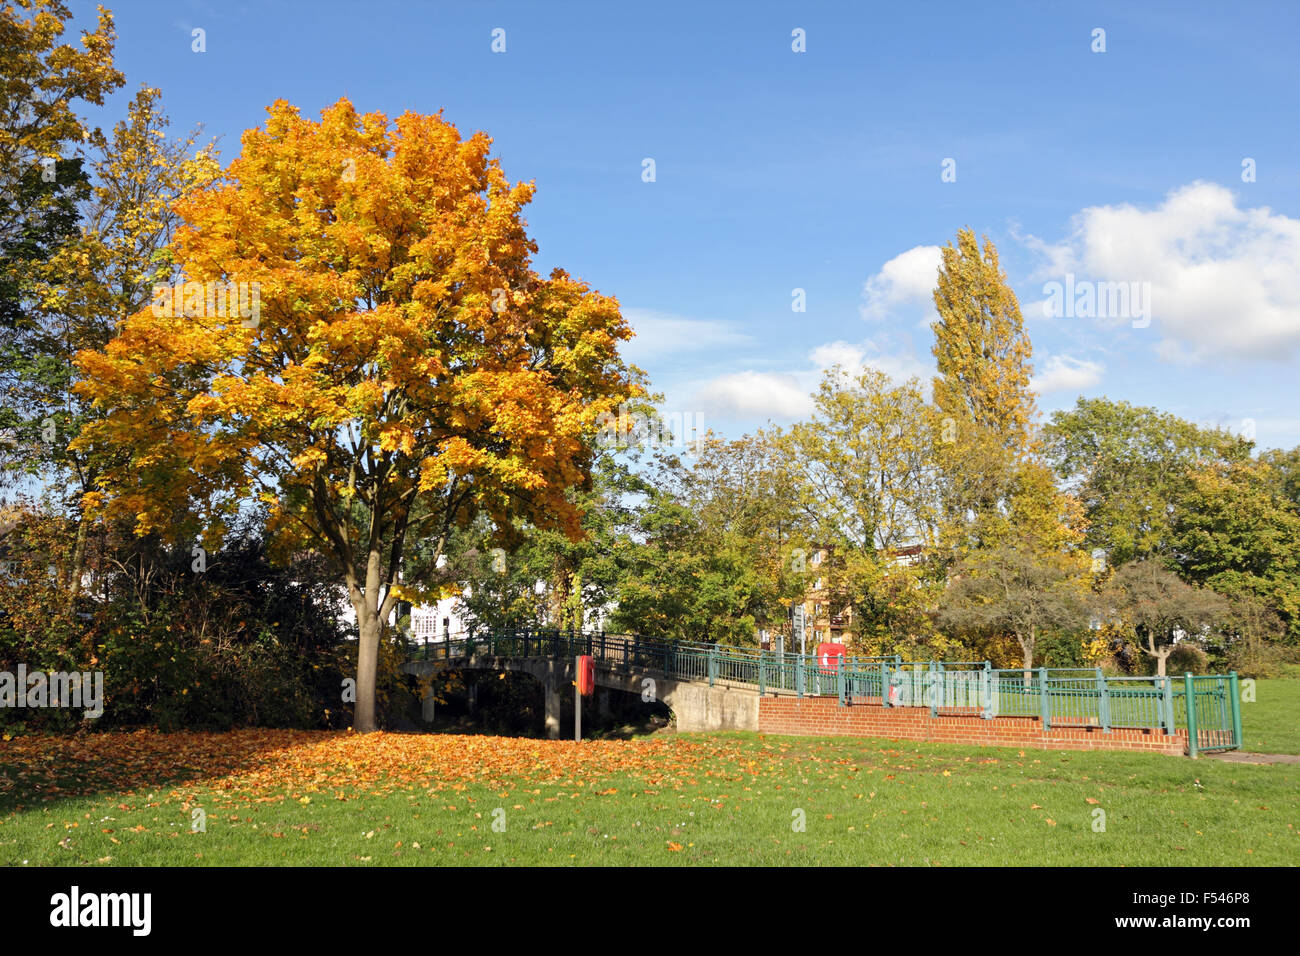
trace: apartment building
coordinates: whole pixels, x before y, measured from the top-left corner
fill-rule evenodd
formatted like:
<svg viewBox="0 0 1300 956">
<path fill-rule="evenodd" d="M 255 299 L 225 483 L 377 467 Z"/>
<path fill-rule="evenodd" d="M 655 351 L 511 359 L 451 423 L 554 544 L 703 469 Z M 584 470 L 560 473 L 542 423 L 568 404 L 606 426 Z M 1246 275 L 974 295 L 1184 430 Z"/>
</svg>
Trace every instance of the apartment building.
<svg viewBox="0 0 1300 956">
<path fill-rule="evenodd" d="M 846 643 L 851 630 L 852 616 L 852 607 L 837 607 L 828 589 L 825 575 L 817 574 L 805 595 L 803 605 L 808 637 L 807 642 L 810 649 L 818 643 L 827 642 Z M 891 563 L 900 566 L 912 566 L 922 562 L 924 555 L 924 545 L 915 544 L 889 550 Z M 818 548 L 808 559 L 809 565 L 815 572 L 825 565 L 830 556 L 829 548 Z"/>
</svg>

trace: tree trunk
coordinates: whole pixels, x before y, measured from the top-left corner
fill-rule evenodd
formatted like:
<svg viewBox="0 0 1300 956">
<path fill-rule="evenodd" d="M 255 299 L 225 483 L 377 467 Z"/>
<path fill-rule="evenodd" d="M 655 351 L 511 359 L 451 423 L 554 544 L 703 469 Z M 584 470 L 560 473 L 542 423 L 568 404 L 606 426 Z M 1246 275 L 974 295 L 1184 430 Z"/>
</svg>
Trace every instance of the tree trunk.
<svg viewBox="0 0 1300 956">
<path fill-rule="evenodd" d="M 549 623 L 556 628 L 564 628 L 567 608 L 572 588 L 572 572 L 558 561 L 554 567 L 552 588 L 549 598 Z"/>
<path fill-rule="evenodd" d="M 357 608 L 359 632 L 358 662 L 356 680 L 356 699 L 354 707 L 354 729 L 361 734 L 377 730 L 375 700 L 377 663 L 381 626 L 377 610 L 371 607 L 364 595 Z"/>
<path fill-rule="evenodd" d="M 372 548 L 367 561 L 364 590 L 360 591 L 353 584 L 351 599 L 358 618 L 359 637 L 356 697 L 354 712 L 354 728 L 359 734 L 376 731 L 376 692 L 378 653 L 384 627 L 384 616 L 391 606 L 391 593 L 382 608 L 380 604 L 381 576 L 381 556 L 377 549 Z"/>
<path fill-rule="evenodd" d="M 1022 652 L 1022 665 L 1024 669 L 1023 680 L 1026 687 L 1032 683 L 1034 656 L 1036 641 L 1036 629 L 1031 627 L 1029 635 L 1025 637 L 1017 636 Z"/>
<path fill-rule="evenodd" d="M 75 541 L 71 560 L 70 577 L 67 588 L 67 608 L 70 613 L 75 611 L 76 603 L 80 593 L 84 566 L 87 535 L 87 519 L 83 513 L 78 519 Z"/>
<path fill-rule="evenodd" d="M 1166 676 L 1166 660 L 1175 647 L 1171 644 L 1162 648 L 1156 648 L 1153 630 L 1147 629 L 1147 647 L 1143 648 L 1144 652 L 1157 659 L 1157 676 L 1162 678 Z"/>
</svg>

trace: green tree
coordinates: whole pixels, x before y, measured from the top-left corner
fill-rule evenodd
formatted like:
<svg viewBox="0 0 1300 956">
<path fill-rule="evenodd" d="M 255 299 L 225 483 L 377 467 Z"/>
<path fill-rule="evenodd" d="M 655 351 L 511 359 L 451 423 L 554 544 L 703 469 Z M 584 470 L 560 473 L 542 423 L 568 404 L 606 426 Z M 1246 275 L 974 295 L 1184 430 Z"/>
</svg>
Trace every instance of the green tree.
<svg viewBox="0 0 1300 956">
<path fill-rule="evenodd" d="M 128 115 L 92 153 L 81 227 L 56 250 L 32 286 L 33 302 L 22 324 L 12 330 L 5 364 L 12 377 L 10 388 L 20 443 L 27 453 L 8 462 L 9 466 L 64 492 L 57 506 L 73 529 L 76 541 L 67 564 L 58 567 L 61 592 L 72 606 L 80 590 L 90 524 L 81 510 L 81 498 L 93 489 L 105 466 L 106 449 L 69 449 L 69 441 L 103 413 L 75 393 L 79 375 L 73 360 L 79 350 L 103 350 L 129 316 L 150 304 L 155 286 L 173 279 L 173 265 L 167 247 L 179 219 L 172 206 L 183 194 L 216 174 L 215 164 L 207 150 L 191 157 L 197 134 L 170 141 L 157 89 L 142 88 L 129 104 Z"/>
<path fill-rule="evenodd" d="M 777 629 L 784 623 L 787 608 L 803 588 L 804 570 L 795 559 L 806 539 L 801 536 L 792 502 L 790 469 L 776 435 L 762 433 L 727 442 L 710 436 L 700 441 L 689 464 L 676 455 L 659 455 L 643 501 L 638 506 L 634 542 L 624 550 L 613 626 L 674 639 L 753 645 L 757 627 Z"/>
<path fill-rule="evenodd" d="M 80 47 L 60 42 L 70 10 L 58 0 L 24 0 L 0 4 L 0 205 L 0 395 L 0 465 L 9 484 L 14 484 L 15 472 L 53 446 L 52 421 L 29 406 L 27 387 L 32 377 L 58 375 L 57 359 L 34 347 L 30 339 L 38 320 L 39 284 L 58 272 L 54 262 L 64 245 L 78 236 L 79 205 L 88 197 L 88 178 L 83 165 L 88 149 L 102 146 L 103 136 L 77 112 L 78 105 L 103 105 L 104 97 L 122 84 L 122 76 L 113 66 L 114 30 L 111 14 L 100 7 L 96 30 L 83 32 Z"/>
<path fill-rule="evenodd" d="M 576 540 L 556 530 L 523 523 L 519 529 L 518 542 L 511 550 L 504 549 L 483 520 L 455 538 L 449 552 L 464 556 L 463 566 L 455 571 L 461 609 L 477 630 L 545 627 L 582 629 L 603 622 L 618 594 L 623 579 L 634 560 L 637 513 L 632 501 L 651 491 L 646 479 L 610 450 L 602 450 L 594 460 L 591 489 L 571 489 L 570 496 L 582 515 L 583 536 Z"/>
<path fill-rule="evenodd" d="M 1173 556 L 1172 524 L 1186 510 L 1192 469 L 1202 462 L 1230 463 L 1247 459 L 1251 443 L 1221 430 L 1206 430 L 1170 414 L 1120 401 L 1081 398 L 1071 411 L 1057 411 L 1044 431 L 1046 454 L 1061 479 L 1081 499 L 1088 525 L 1087 546 L 1104 550 L 1112 567 L 1153 556 L 1169 562 Z"/>
<path fill-rule="evenodd" d="M 1300 515 L 1284 496 L 1284 481 L 1267 461 L 1248 460 L 1207 465 L 1190 473 L 1188 488 L 1174 517 L 1172 535 L 1179 570 L 1189 579 L 1225 595 L 1254 597 L 1278 614 L 1286 625 L 1286 640 L 1300 645 Z"/>
<path fill-rule="evenodd" d="M 1088 623 L 1087 583 L 1077 556 L 1047 546 L 1029 535 L 1017 540 L 1009 539 L 990 549 L 981 549 L 966 557 L 958 566 L 944 593 L 939 615 L 942 625 L 977 636 L 1010 635 L 1019 646 L 1022 666 L 1028 671 L 1035 666 L 1035 657 L 1040 638 L 1049 631 L 1078 632 Z"/>
<path fill-rule="evenodd" d="M 1222 596 L 1209 589 L 1190 585 L 1152 559 L 1132 562 L 1116 570 L 1102 592 L 1100 603 L 1103 613 L 1118 618 L 1135 635 L 1139 649 L 1155 661 L 1157 676 L 1166 676 L 1166 662 L 1176 647 L 1176 641 L 1183 638 L 1198 642 L 1216 626 L 1221 624 L 1230 611 Z"/>
<path fill-rule="evenodd" d="M 1277 483 L 1279 493 L 1297 513 L 1300 513 L 1300 446 L 1287 450 L 1269 450 L 1260 453 L 1258 457 L 1261 462 L 1270 466 Z"/>
<path fill-rule="evenodd" d="M 917 545 L 932 550 L 938 539 L 938 492 L 935 447 L 942 431 L 935 408 L 927 404 L 916 380 L 894 386 L 883 373 L 869 368 L 852 375 L 837 367 L 827 373 L 814 397 L 816 411 L 808 421 L 794 425 L 783 443 L 796 465 L 795 500 L 813 547 L 828 554 L 816 575 L 833 616 L 848 609 L 854 638 L 872 648 L 892 644 L 891 634 L 913 644 L 923 639 L 930 628 L 926 610 L 934 596 L 936 583 L 927 564 L 900 564 L 895 557 L 900 548 Z"/>
</svg>

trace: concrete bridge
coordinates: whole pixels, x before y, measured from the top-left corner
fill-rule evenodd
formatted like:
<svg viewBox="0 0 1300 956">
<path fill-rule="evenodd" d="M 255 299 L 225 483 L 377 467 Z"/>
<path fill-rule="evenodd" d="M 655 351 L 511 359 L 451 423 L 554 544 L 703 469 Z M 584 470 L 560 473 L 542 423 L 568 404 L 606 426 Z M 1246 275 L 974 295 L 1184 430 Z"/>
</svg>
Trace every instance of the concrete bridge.
<svg viewBox="0 0 1300 956">
<path fill-rule="evenodd" d="M 759 694 L 755 686 L 729 681 L 688 680 L 669 677 L 662 671 L 643 665 L 621 666 L 613 660 L 597 658 L 595 662 L 596 704 L 603 713 L 608 707 L 608 691 L 616 691 L 637 695 L 648 701 L 661 701 L 675 716 L 677 729 L 683 731 L 758 730 Z M 557 738 L 561 735 L 561 707 L 564 694 L 571 694 L 576 678 L 575 656 L 513 656 L 491 653 L 484 651 L 424 660 L 409 660 L 403 667 L 404 672 L 417 676 L 430 674 L 451 664 L 458 668 L 499 672 L 508 671 L 530 674 L 543 686 L 545 729 L 548 737 Z M 424 707 L 426 720 L 432 716 L 429 700 Z"/>
</svg>

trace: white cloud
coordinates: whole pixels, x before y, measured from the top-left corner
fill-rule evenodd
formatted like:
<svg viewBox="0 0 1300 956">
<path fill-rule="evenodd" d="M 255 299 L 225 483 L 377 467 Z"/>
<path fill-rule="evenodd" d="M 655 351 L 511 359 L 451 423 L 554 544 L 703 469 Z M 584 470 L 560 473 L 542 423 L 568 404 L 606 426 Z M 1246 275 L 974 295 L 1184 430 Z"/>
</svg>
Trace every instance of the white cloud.
<svg viewBox="0 0 1300 956">
<path fill-rule="evenodd" d="M 1024 241 L 1047 258 L 1058 282 L 1067 271 L 1092 280 L 1150 282 L 1151 329 L 1164 337 L 1157 347 L 1158 354 L 1170 360 L 1193 361 L 1221 355 L 1287 360 L 1300 343 L 1300 221 L 1262 207 L 1244 208 L 1229 189 L 1213 183 L 1197 182 L 1170 192 L 1159 206 L 1145 211 L 1129 204 L 1090 207 L 1075 216 L 1070 237 L 1058 245 L 1046 246 L 1030 237 Z"/>
<path fill-rule="evenodd" d="M 849 343 L 841 340 L 815 347 L 809 355 L 810 360 L 821 369 L 829 369 L 838 364 L 851 372 L 860 369 L 865 364 L 866 350 L 862 345 Z"/>
<path fill-rule="evenodd" d="M 1053 355 L 1047 359 L 1044 369 L 1030 380 L 1030 388 L 1041 394 L 1056 392 L 1080 392 L 1098 384 L 1101 380 L 1104 368 L 1100 363 L 1065 355 Z"/>
<path fill-rule="evenodd" d="M 816 391 L 825 371 L 837 364 L 853 375 L 865 368 L 874 368 L 885 373 L 895 384 L 901 384 L 914 377 L 920 379 L 922 389 L 927 395 L 933 371 L 907 351 L 885 353 L 873 340 L 857 343 L 840 340 L 816 346 L 807 355 L 808 363 L 802 367 L 778 371 L 748 370 L 722 375 L 709 381 L 695 393 L 694 402 L 705 407 L 709 415 L 721 418 L 747 418 L 794 420 L 806 416 L 813 411 L 812 393 Z"/>
<path fill-rule="evenodd" d="M 623 310 L 623 315 L 637 335 L 619 350 L 629 361 L 640 364 L 647 360 L 664 356 L 740 347 L 753 343 L 752 336 L 736 328 L 735 323 L 719 320 L 697 319 L 651 310 L 631 308 Z"/>
<path fill-rule="evenodd" d="M 1042 260 L 1042 264 L 1028 275 L 1028 281 L 1046 281 L 1058 279 L 1071 268 L 1072 253 L 1067 244 L 1051 244 L 1031 234 L 1021 234 L 1018 224 L 1012 224 L 1010 231 L 1013 238 L 1024 245 Z M 1043 314 L 1039 308 L 1030 309 L 1022 302 L 1022 313 L 1027 319 L 1032 312 L 1035 316 Z"/>
<path fill-rule="evenodd" d="M 810 389 L 794 374 L 747 371 L 719 376 L 701 388 L 697 394 L 696 401 L 705 404 L 710 413 L 723 417 L 769 417 L 794 419 L 807 414 L 812 408 Z"/>
<path fill-rule="evenodd" d="M 902 384 L 912 378 L 920 379 L 924 388 L 928 388 L 934 369 L 924 364 L 908 351 L 886 352 L 873 340 L 857 343 L 851 343 L 840 340 L 813 348 L 809 356 L 819 373 L 838 364 L 851 373 L 856 373 L 864 368 L 873 368 L 885 374 L 896 384 Z"/>
<path fill-rule="evenodd" d="M 916 246 L 900 254 L 886 262 L 880 271 L 867 280 L 863 289 L 863 303 L 859 311 L 864 320 L 881 320 L 897 309 L 930 303 L 932 312 L 932 295 L 937 282 L 937 274 L 941 261 L 940 246 Z"/>
</svg>

